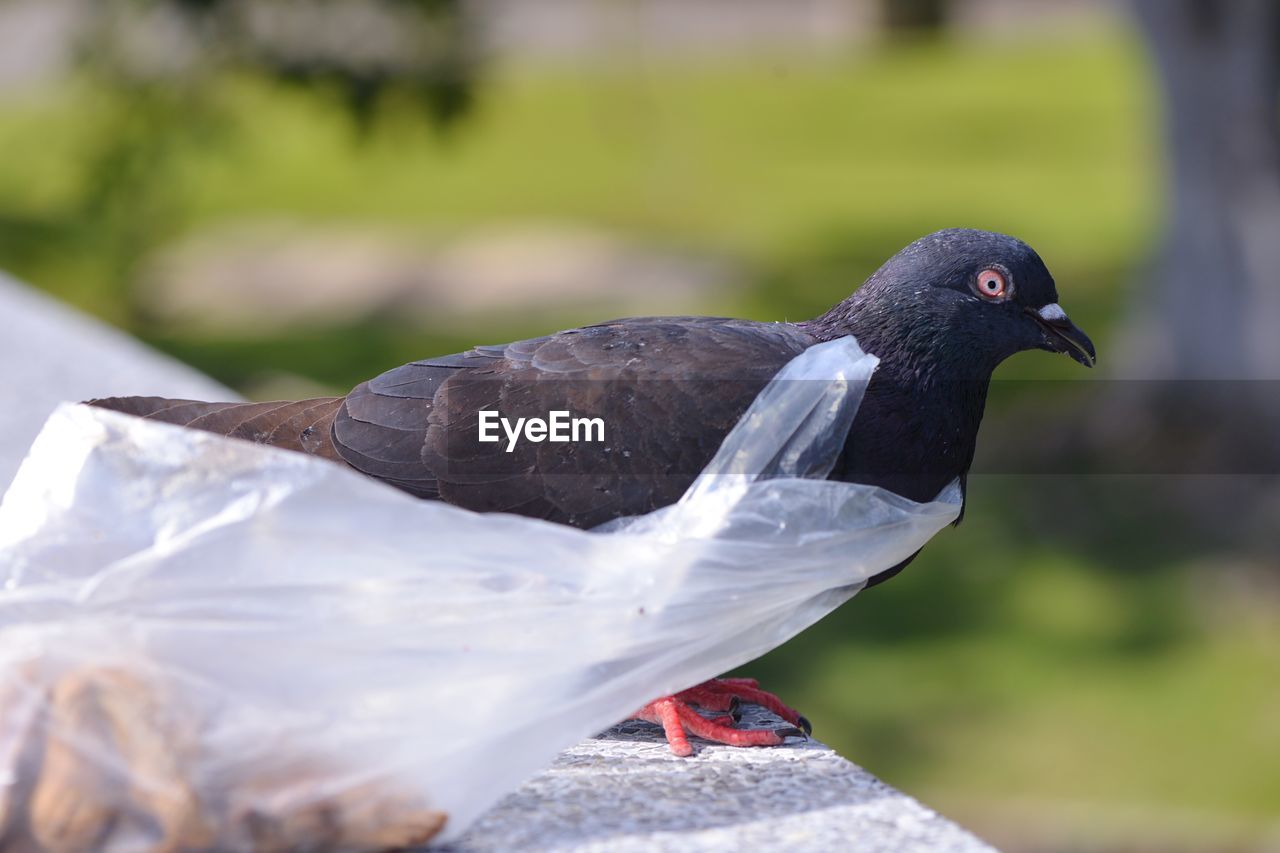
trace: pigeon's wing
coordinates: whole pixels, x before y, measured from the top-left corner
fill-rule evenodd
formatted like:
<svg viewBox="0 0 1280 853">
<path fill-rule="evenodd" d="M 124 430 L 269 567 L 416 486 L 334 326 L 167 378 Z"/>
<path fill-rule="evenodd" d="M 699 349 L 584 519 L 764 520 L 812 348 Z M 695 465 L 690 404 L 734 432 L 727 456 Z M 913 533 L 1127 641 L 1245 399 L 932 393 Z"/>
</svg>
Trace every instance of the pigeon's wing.
<svg viewBox="0 0 1280 853">
<path fill-rule="evenodd" d="M 789 360 L 816 341 L 789 324 L 766 324 L 716 318 L 632 318 L 406 364 L 360 385 L 345 397 L 266 403 L 215 403 L 147 397 L 106 398 L 89 402 L 104 408 L 341 461 L 366 474 L 423 498 L 439 499 L 475 510 L 513 512 L 588 527 L 620 516 L 643 513 L 679 498 L 765 383 Z M 480 412 L 489 411 L 515 425 L 520 418 L 551 420 L 554 412 L 564 412 L 568 442 L 521 437 L 514 442 L 497 426 L 497 442 L 480 442 Z"/>
<path fill-rule="evenodd" d="M 674 501 L 682 494 L 765 383 L 790 359 L 815 341 L 794 326 L 709 318 L 633 318 L 562 332 L 555 335 L 411 363 L 360 385 L 345 399 L 332 424 L 335 451 L 353 467 L 420 496 L 439 499 L 479 511 L 513 512 L 588 527 L 619 516 L 642 513 Z M 500 416 L 513 428 L 521 418 L 551 422 L 559 411 L 565 441 L 551 440 L 558 436 L 523 433 L 514 442 L 496 421 Z M 497 441 L 481 441 L 481 412 L 492 412 L 490 433 Z"/>
<path fill-rule="evenodd" d="M 357 386 L 344 400 L 332 426 L 333 443 L 341 458 L 357 470 L 423 498 L 440 499 L 437 474 L 423 457 L 436 396 L 445 382 L 458 372 L 485 371 L 503 365 L 505 347 L 485 346 L 464 353 L 413 362 L 391 370 Z M 537 346 L 538 340 L 523 342 L 527 346 Z"/>
<path fill-rule="evenodd" d="M 115 397 L 87 401 L 92 405 L 149 419 L 203 430 L 226 436 L 272 445 L 340 461 L 331 441 L 331 424 L 342 401 L 339 397 L 318 398 L 299 401 L 257 403 L 205 402 L 154 397 Z"/>
</svg>

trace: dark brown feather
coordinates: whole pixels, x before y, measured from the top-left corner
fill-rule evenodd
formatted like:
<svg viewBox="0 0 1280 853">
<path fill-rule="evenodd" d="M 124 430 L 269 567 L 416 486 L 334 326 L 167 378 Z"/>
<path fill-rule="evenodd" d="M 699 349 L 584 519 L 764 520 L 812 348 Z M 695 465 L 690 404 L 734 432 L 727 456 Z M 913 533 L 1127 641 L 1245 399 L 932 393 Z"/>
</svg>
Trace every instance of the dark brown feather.
<svg viewBox="0 0 1280 853">
<path fill-rule="evenodd" d="M 360 385 L 345 397 L 269 403 L 208 403 L 158 398 L 114 398 L 91 401 L 93 405 L 344 462 L 357 470 L 420 497 L 441 500 L 478 511 L 513 512 L 588 528 L 619 516 L 644 513 L 679 498 L 762 387 L 780 367 L 816 340 L 794 326 L 714 318 L 668 317 L 621 320 L 402 365 Z M 545 417 L 554 409 L 605 422 L 604 442 L 565 444 L 520 442 L 508 453 L 506 441 L 482 444 L 478 439 L 478 411 L 489 408 L 509 417 Z"/>
<path fill-rule="evenodd" d="M 339 397 L 318 398 L 299 401 L 263 403 L 211 403 L 150 397 L 119 397 L 90 400 L 91 405 L 149 419 L 298 451 L 341 462 L 332 442 L 331 425 L 343 399 Z"/>
<path fill-rule="evenodd" d="M 787 361 L 815 341 L 792 326 L 707 318 L 634 318 L 408 364 L 360 385 L 348 396 L 333 425 L 337 451 L 352 467 L 418 494 L 475 510 L 516 512 L 588 528 L 618 516 L 645 512 L 676 500 L 704 465 L 762 386 Z M 491 444 L 478 442 L 478 412 L 487 408 L 511 418 L 567 411 L 576 417 L 600 417 L 605 425 L 605 442 L 566 444 L 520 442 L 508 453 L 505 440 Z"/>
</svg>

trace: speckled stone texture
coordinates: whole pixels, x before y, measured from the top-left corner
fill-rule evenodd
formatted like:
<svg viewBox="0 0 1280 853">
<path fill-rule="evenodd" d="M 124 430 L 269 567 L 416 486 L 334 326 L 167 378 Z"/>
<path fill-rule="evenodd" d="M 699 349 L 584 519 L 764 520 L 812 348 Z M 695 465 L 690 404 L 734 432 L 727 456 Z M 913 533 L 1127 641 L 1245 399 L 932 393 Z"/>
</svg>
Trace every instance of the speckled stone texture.
<svg viewBox="0 0 1280 853">
<path fill-rule="evenodd" d="M 500 802 L 462 838 L 446 848 L 451 853 L 490 851 L 710 851 L 730 850 L 825 851 L 992 851 L 989 845 L 815 741 L 790 741 L 785 747 L 731 748 L 691 738 L 698 751 L 692 758 L 677 758 L 670 753 L 658 726 L 629 720 L 564 752 L 552 767 Z M 744 706 L 743 725 L 781 727 L 784 722 L 753 706 Z"/>
</svg>

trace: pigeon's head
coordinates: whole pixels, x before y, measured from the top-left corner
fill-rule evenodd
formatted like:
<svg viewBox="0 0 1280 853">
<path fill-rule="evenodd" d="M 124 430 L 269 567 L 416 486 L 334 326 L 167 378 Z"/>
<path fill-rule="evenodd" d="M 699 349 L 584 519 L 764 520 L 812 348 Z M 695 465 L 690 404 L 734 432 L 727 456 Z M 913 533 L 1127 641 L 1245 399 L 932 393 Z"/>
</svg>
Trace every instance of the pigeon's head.
<svg viewBox="0 0 1280 853">
<path fill-rule="evenodd" d="M 987 373 L 1009 356 L 1028 349 L 1041 349 L 1066 354 L 1088 368 L 1097 360 L 1093 344 L 1060 307 L 1054 279 L 1037 253 L 1020 240 L 1001 234 L 969 229 L 943 230 L 917 240 L 892 257 L 850 298 L 816 322 L 836 332 L 840 325 L 857 337 L 863 347 L 884 359 L 897 357 L 917 362 L 923 359 L 971 368 L 964 373 Z"/>
</svg>

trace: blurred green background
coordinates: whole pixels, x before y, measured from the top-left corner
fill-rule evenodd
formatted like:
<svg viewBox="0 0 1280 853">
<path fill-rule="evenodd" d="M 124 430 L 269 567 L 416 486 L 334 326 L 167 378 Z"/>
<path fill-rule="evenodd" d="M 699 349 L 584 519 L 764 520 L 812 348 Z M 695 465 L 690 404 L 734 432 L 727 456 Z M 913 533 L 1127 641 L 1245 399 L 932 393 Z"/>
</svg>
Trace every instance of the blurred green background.
<svg viewBox="0 0 1280 853">
<path fill-rule="evenodd" d="M 811 317 L 845 296 L 901 245 L 936 228 L 963 225 L 1011 232 L 1033 244 L 1055 272 L 1064 305 L 1098 343 L 1104 368 L 1121 349 L 1135 282 L 1154 248 L 1165 202 L 1157 90 L 1140 38 L 1124 17 L 1089 3 L 1079 15 L 1033 3 L 1044 14 L 998 15 L 897 38 L 847 22 L 849 36 L 812 45 L 797 35 L 662 48 L 662 34 L 546 50 L 493 46 L 473 61 L 460 111 L 422 110 L 422 91 L 389 85 L 363 107 L 343 74 L 292 75 L 249 62 L 170 70 L 138 82 L 93 54 L 0 86 L 0 267 L 176 355 L 251 398 L 338 391 L 404 361 L 633 312 L 730 314 L 769 320 Z M 1013 849 L 1257 849 L 1280 844 L 1280 573 L 1266 555 L 1162 547 L 1170 520 L 1143 517 L 1114 500 L 1079 507 L 1110 533 L 1103 548 L 1048 534 L 1057 518 L 1027 510 L 1027 478 L 975 476 L 964 525 L 939 536 L 912 568 L 747 669 L 812 718 L 818 736 L 855 761 L 994 842 Z M 1001 377 L 1080 378 L 1071 362 L 1036 352 L 1003 366 Z M 633 282 L 634 266 L 656 271 Z"/>
</svg>

